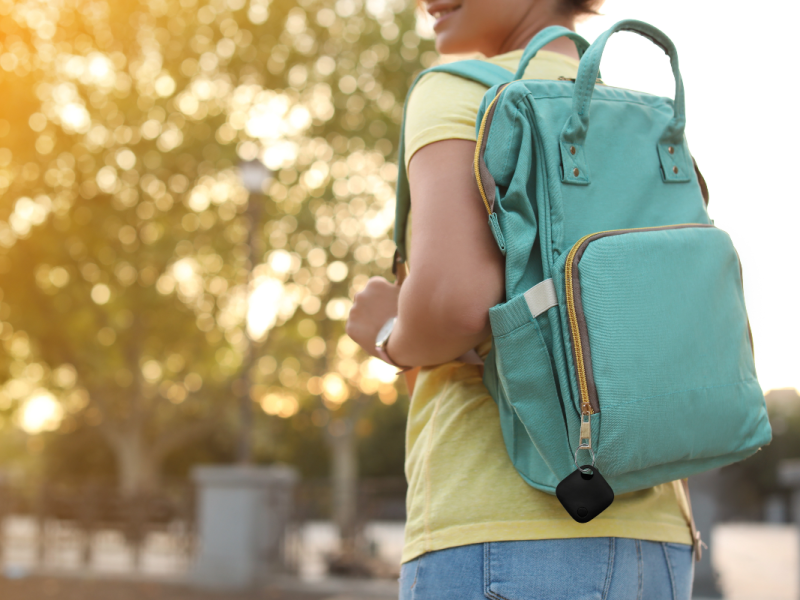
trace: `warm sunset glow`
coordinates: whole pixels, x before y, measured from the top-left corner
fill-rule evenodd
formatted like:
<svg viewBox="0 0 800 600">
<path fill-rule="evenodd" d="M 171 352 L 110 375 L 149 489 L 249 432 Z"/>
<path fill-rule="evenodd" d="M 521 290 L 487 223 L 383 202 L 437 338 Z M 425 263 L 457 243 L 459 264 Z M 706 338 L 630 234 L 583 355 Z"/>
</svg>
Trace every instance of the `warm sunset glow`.
<svg viewBox="0 0 800 600">
<path fill-rule="evenodd" d="M 291 269 L 292 263 L 292 258 L 290 254 L 284 250 L 276 250 L 271 253 L 269 259 L 269 266 L 277 273 L 282 274 L 286 273 Z"/>
<path fill-rule="evenodd" d="M 272 278 L 266 278 L 258 284 L 251 294 L 249 300 L 247 314 L 247 326 L 248 334 L 254 339 L 262 339 L 274 325 L 276 321 L 284 289 L 283 285 L 279 280 Z"/>
<path fill-rule="evenodd" d="M 290 394 L 283 392 L 271 393 L 267 394 L 261 399 L 260 404 L 265 413 L 283 418 L 288 418 L 296 414 L 299 409 L 299 405 L 295 397 Z"/>
<path fill-rule="evenodd" d="M 110 290 L 108 286 L 104 284 L 96 284 L 91 291 L 91 297 L 93 301 L 97 304 L 101 305 L 105 304 L 109 301 L 110 297 Z"/>
<path fill-rule="evenodd" d="M 51 431 L 58 428 L 63 417 L 63 409 L 54 396 L 47 391 L 41 389 L 35 391 L 24 403 L 19 418 L 19 425 L 26 432 L 30 434 L 35 434 L 44 431 Z"/>
<path fill-rule="evenodd" d="M 347 400 L 349 393 L 348 387 L 341 375 L 337 373 L 327 373 L 322 380 L 323 397 L 328 401 L 335 405 L 339 405 L 343 403 Z"/>
<path fill-rule="evenodd" d="M 395 367 L 375 357 L 370 357 L 366 362 L 366 367 L 364 371 L 365 376 L 377 380 L 382 383 L 391 383 L 396 381 L 398 369 Z"/>
</svg>

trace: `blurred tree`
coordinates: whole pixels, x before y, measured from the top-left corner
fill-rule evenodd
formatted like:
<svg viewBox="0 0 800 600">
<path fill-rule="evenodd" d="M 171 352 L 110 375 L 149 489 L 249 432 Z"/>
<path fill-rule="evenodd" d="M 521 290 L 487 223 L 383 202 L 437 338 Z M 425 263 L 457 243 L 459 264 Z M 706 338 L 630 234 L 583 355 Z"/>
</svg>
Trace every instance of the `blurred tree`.
<svg viewBox="0 0 800 600">
<path fill-rule="evenodd" d="M 420 38 L 413 13 L 403 0 L 142 0 L 124 3 L 104 0 L 0 0 L 0 91 L 4 99 L 0 122 L 0 336 L 5 352 L 0 358 L 0 411 L 28 431 L 95 426 L 115 456 L 120 487 L 129 494 L 153 489 L 166 456 L 210 431 L 236 428 L 235 398 L 248 395 L 263 409 L 262 428 L 276 418 L 294 418 L 327 431 L 337 488 L 339 522 L 344 532 L 352 526 L 358 424 L 375 397 L 387 405 L 397 401 L 393 369 L 364 355 L 343 332 L 350 299 L 371 275 L 388 271 L 394 247 L 387 234 L 393 218 L 396 143 L 406 91 L 416 72 L 436 60 L 430 40 Z M 259 157 L 273 173 L 258 197 L 259 211 L 249 211 L 250 198 L 239 179 L 237 165 Z M 271 445 L 269 433 L 262 429 L 255 446 Z"/>
</svg>

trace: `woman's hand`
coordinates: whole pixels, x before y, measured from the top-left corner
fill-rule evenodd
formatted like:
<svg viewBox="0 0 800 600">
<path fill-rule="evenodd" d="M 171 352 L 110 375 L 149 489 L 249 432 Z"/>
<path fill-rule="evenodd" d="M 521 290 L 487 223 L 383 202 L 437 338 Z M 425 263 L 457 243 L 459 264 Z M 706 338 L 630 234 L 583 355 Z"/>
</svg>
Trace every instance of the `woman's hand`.
<svg viewBox="0 0 800 600">
<path fill-rule="evenodd" d="M 346 333 L 363 348 L 366 353 L 372 356 L 378 356 L 375 350 L 375 344 L 377 336 L 380 330 L 387 321 L 398 314 L 398 302 L 400 286 L 393 284 L 381 277 L 374 277 L 369 279 L 364 289 L 355 296 L 353 305 L 350 311 L 346 327 Z"/>
</svg>

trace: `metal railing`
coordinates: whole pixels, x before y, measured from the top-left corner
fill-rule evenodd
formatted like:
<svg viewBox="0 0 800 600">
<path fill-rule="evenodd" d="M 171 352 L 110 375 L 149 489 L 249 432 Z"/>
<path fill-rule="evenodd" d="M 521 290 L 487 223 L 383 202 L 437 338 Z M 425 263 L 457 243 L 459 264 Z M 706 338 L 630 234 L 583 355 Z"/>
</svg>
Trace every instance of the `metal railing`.
<svg viewBox="0 0 800 600">
<path fill-rule="evenodd" d="M 99 486 L 86 486 L 72 489 L 50 486 L 22 488 L 0 483 L 0 567 L 8 574 L 49 572 L 123 573 L 150 576 L 181 578 L 187 574 L 192 565 L 200 541 L 197 532 L 194 487 L 186 484 L 170 487 L 170 492 L 137 497 L 124 497 L 116 489 Z M 286 573 L 296 573 L 328 569 L 327 559 L 339 546 L 338 531 L 332 521 L 332 495 L 330 482 L 325 479 L 300 482 L 295 489 L 292 518 L 287 523 L 281 546 L 281 562 Z M 402 479 L 363 479 L 358 485 L 356 538 L 363 555 L 376 556 L 381 551 L 370 528 L 371 523 L 386 522 L 402 524 L 405 518 L 406 482 Z"/>
<path fill-rule="evenodd" d="M 190 564 L 196 542 L 193 493 L 188 487 L 176 493 L 131 497 L 122 496 L 116 490 L 94 486 L 72 489 L 43 486 L 36 489 L 15 488 L 5 485 L 0 487 L 0 561 L 7 571 L 95 571 L 149 573 L 164 575 L 180 575 Z"/>
</svg>

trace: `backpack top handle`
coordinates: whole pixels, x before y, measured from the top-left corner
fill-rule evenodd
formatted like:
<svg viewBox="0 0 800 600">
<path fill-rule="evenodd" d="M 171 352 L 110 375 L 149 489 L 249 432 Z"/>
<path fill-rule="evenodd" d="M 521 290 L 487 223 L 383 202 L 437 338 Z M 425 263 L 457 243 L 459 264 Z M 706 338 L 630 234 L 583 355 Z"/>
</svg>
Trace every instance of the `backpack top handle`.
<svg viewBox="0 0 800 600">
<path fill-rule="evenodd" d="M 675 81 L 675 96 L 673 106 L 673 117 L 668 123 L 658 141 L 658 153 L 661 159 L 662 177 L 666 183 L 691 181 L 692 162 L 684 142 L 684 131 L 686 122 L 684 86 L 679 68 L 677 51 L 671 40 L 660 30 L 646 23 L 635 20 L 622 20 L 598 37 L 583 55 L 576 80 L 571 114 L 562 131 L 560 142 L 564 171 L 564 182 L 585 186 L 590 182 L 585 162 L 583 148 L 588 130 L 591 99 L 599 72 L 600 61 L 607 41 L 615 33 L 621 31 L 631 31 L 643 36 L 662 48 L 669 57 Z"/>
<path fill-rule="evenodd" d="M 579 56 L 582 57 L 590 46 L 587 40 L 575 32 L 562 26 L 549 26 L 537 33 L 528 44 L 520 60 L 518 68 L 514 76 L 514 80 L 521 80 L 529 63 L 544 46 L 562 37 L 566 37 L 570 39 L 575 43 Z"/>
<path fill-rule="evenodd" d="M 407 260 L 406 229 L 410 207 L 410 192 L 404 159 L 405 151 L 405 115 L 411 92 L 423 75 L 434 71 L 445 72 L 478 82 L 488 88 L 520 79 L 529 63 L 542 47 L 561 37 L 567 37 L 573 40 L 581 57 L 591 45 L 583 37 L 573 31 L 561 26 L 550 26 L 538 32 L 526 47 L 515 75 L 496 64 L 481 60 L 467 60 L 439 65 L 422 71 L 415 79 L 409 89 L 405 103 L 398 152 L 398 171 L 396 197 L 396 213 L 394 238 L 397 249 L 392 267 L 393 273 L 397 275 L 402 264 Z"/>
</svg>

